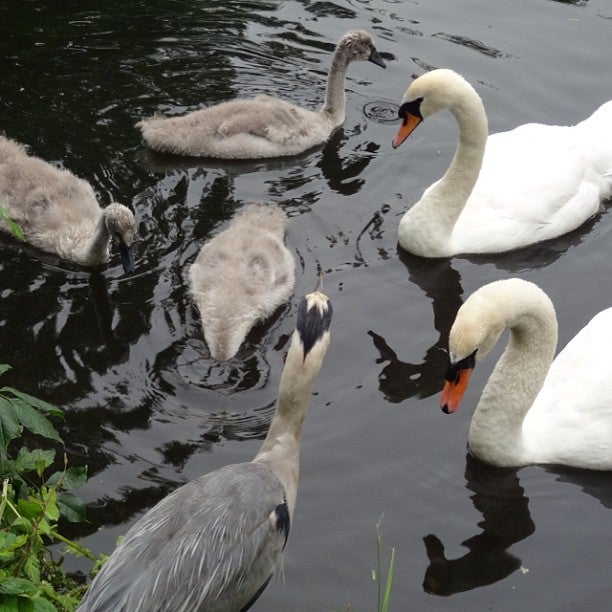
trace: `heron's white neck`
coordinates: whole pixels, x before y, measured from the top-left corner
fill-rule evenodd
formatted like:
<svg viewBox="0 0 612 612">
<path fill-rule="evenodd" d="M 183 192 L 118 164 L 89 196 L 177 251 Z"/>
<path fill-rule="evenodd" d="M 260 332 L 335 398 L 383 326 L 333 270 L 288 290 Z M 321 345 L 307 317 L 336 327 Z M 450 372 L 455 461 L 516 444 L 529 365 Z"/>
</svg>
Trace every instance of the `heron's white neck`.
<svg viewBox="0 0 612 612">
<path fill-rule="evenodd" d="M 505 281 L 505 287 L 498 297 L 496 308 L 510 333 L 507 346 L 489 379 L 472 418 L 469 434 L 469 444 L 471 452 L 486 462 L 501 466 L 514 466 L 531 462 L 525 456 L 522 427 L 525 416 L 531 407 L 543 384 L 553 359 L 557 341 L 557 322 L 552 302 L 536 287 L 530 285 L 525 293 L 519 296 L 520 288 Z M 530 293 L 536 298 L 530 300 Z"/>
<path fill-rule="evenodd" d="M 423 195 L 421 199 L 404 215 L 400 222 L 398 236 L 400 245 L 407 250 L 418 255 L 433 257 L 446 257 L 454 254 L 452 246 L 452 231 L 476 183 L 482 164 L 488 133 L 488 124 L 484 106 L 476 91 L 466 82 L 465 86 L 454 90 L 455 94 L 448 106 L 458 123 L 458 144 L 453 158 L 443 177 Z"/>
<path fill-rule="evenodd" d="M 327 116 L 332 124 L 336 127 L 342 125 L 345 119 L 346 96 L 345 91 L 345 78 L 349 63 L 344 53 L 340 52 L 337 48 L 333 55 L 327 79 L 324 103 L 319 115 Z"/>
<path fill-rule="evenodd" d="M 320 369 L 327 346 L 329 335 L 318 341 L 311 349 L 304 360 L 303 349 L 298 333 L 295 331 L 280 380 L 277 403 L 268 433 L 254 461 L 264 462 L 279 477 L 286 491 L 290 516 L 292 516 L 295 505 L 299 472 L 299 454 L 303 423 L 309 404 L 314 380 Z"/>
</svg>

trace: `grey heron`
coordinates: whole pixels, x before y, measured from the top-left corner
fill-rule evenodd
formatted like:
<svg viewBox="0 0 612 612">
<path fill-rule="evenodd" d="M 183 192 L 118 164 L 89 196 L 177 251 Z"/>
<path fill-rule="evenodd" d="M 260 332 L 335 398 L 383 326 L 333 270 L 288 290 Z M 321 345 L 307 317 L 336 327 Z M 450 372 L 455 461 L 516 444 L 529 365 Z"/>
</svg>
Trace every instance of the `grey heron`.
<svg viewBox="0 0 612 612">
<path fill-rule="evenodd" d="M 267 436 L 252 462 L 227 466 L 189 482 L 166 497 L 150 510 L 131 528 L 95 578 L 78 608 L 79 612 L 235 612 L 247 610 L 261 594 L 280 563 L 288 537 L 296 501 L 301 433 L 314 382 L 330 342 L 331 303 L 322 292 L 319 279 L 316 289 L 302 298 L 298 311 L 296 328 L 292 337 L 281 376 L 275 410 Z"/>
</svg>

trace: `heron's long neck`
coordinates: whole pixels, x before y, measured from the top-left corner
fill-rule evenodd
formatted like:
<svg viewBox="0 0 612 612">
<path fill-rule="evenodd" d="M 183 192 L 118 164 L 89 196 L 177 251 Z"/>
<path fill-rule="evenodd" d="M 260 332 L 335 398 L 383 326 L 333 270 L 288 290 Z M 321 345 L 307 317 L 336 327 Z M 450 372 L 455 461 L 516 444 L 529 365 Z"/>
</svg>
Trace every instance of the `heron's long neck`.
<svg viewBox="0 0 612 612">
<path fill-rule="evenodd" d="M 96 265 L 104 263 L 108 260 L 108 250 L 110 238 L 110 234 L 106 223 L 105 214 L 103 211 L 97 221 L 93 232 L 91 236 L 86 242 L 82 251 L 81 257 L 83 265 Z"/>
<path fill-rule="evenodd" d="M 348 63 L 344 55 L 336 50 L 332 58 L 331 64 L 327 79 L 326 89 L 324 103 L 320 113 L 322 115 L 327 115 L 335 126 L 341 125 L 345 119 L 345 106 L 346 102 L 345 93 L 345 78 L 348 66 Z"/>
<path fill-rule="evenodd" d="M 315 377 L 320 367 L 320 360 L 317 364 L 316 355 L 309 354 L 304 361 L 301 344 L 294 339 L 286 359 L 280 382 L 275 412 L 267 435 L 260 450 L 254 460 L 266 463 L 279 478 L 285 487 L 290 514 L 292 514 L 295 504 L 299 471 L 299 454 L 303 423 L 307 410 Z"/>
<path fill-rule="evenodd" d="M 557 337 L 557 325 L 552 306 L 537 305 L 541 306 L 509 316 L 507 324 L 510 334 L 507 346 L 489 379 L 472 418 L 469 435 L 469 445 L 472 452 L 485 461 L 500 466 L 512 466 L 525 464 L 522 426 L 525 416 L 531 407 L 545 380 L 556 349 Z"/>
<path fill-rule="evenodd" d="M 482 164 L 488 133 L 488 125 L 485 111 L 479 96 L 470 87 L 460 99 L 449 108 L 458 122 L 458 144 L 453 158 L 443 177 L 405 214 L 400 223 L 399 233 L 401 246 L 407 246 L 410 251 L 420 255 L 446 257 L 454 254 L 452 246 L 452 231 L 476 183 Z"/>
</svg>

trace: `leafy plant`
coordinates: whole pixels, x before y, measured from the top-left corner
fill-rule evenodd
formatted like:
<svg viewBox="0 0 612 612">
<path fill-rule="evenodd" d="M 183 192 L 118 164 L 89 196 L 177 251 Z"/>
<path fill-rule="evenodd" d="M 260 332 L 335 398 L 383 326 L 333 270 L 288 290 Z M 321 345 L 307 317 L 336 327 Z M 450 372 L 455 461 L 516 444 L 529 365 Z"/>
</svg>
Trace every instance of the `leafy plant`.
<svg viewBox="0 0 612 612">
<path fill-rule="evenodd" d="M 63 412 L 45 402 L 11 387 L 3 386 L 0 390 L 0 479 L 1 483 L 0 506 L 0 609 L 8 611 L 49 612 L 75 609 L 85 587 L 78 584 L 61 571 L 62 556 L 56 562 L 48 548 L 50 544 L 60 542 L 66 545 L 66 552 L 98 561 L 89 551 L 61 535 L 57 530 L 60 517 L 77 523 L 84 520 L 84 504 L 70 491 L 84 484 L 87 477 L 86 467 L 67 467 L 65 454 L 62 469 L 45 477 L 45 472 L 54 464 L 56 453 L 54 449 L 31 448 L 16 443 L 26 431 L 49 442 L 63 444 L 60 437 L 48 417 L 63 417 Z M 0 376 L 11 367 L 0 363 Z"/>
<path fill-rule="evenodd" d="M 382 538 L 381 528 L 382 522 L 382 516 L 376 526 L 377 571 L 372 570 L 372 577 L 377 583 L 378 590 L 377 593 L 377 608 L 378 612 L 387 612 L 389 607 L 391 590 L 394 572 L 395 556 L 395 548 L 391 548 L 391 556 L 385 582 L 384 590 L 382 589 L 381 576 L 381 560 Z"/>
<path fill-rule="evenodd" d="M 25 238 L 21 229 L 8 215 L 6 211 L 0 206 L 0 222 L 4 220 L 12 234 L 20 240 L 25 241 Z"/>
</svg>

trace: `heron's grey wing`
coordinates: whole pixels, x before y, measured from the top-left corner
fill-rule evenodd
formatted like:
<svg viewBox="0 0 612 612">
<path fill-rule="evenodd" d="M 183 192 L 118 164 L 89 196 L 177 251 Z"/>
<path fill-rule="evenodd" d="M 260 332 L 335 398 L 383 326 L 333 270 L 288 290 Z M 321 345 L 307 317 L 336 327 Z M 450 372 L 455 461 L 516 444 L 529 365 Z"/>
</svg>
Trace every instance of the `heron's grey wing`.
<svg viewBox="0 0 612 612">
<path fill-rule="evenodd" d="M 240 610 L 250 603 L 272 575 L 281 556 L 289 532 L 289 516 L 283 488 L 280 482 L 266 466 L 255 462 L 224 467 L 191 482 L 172 493 L 153 508 L 131 529 L 95 579 L 79 608 L 83 612 L 95 610 L 99 612 L 202 611 L 210 612 Z"/>
</svg>

